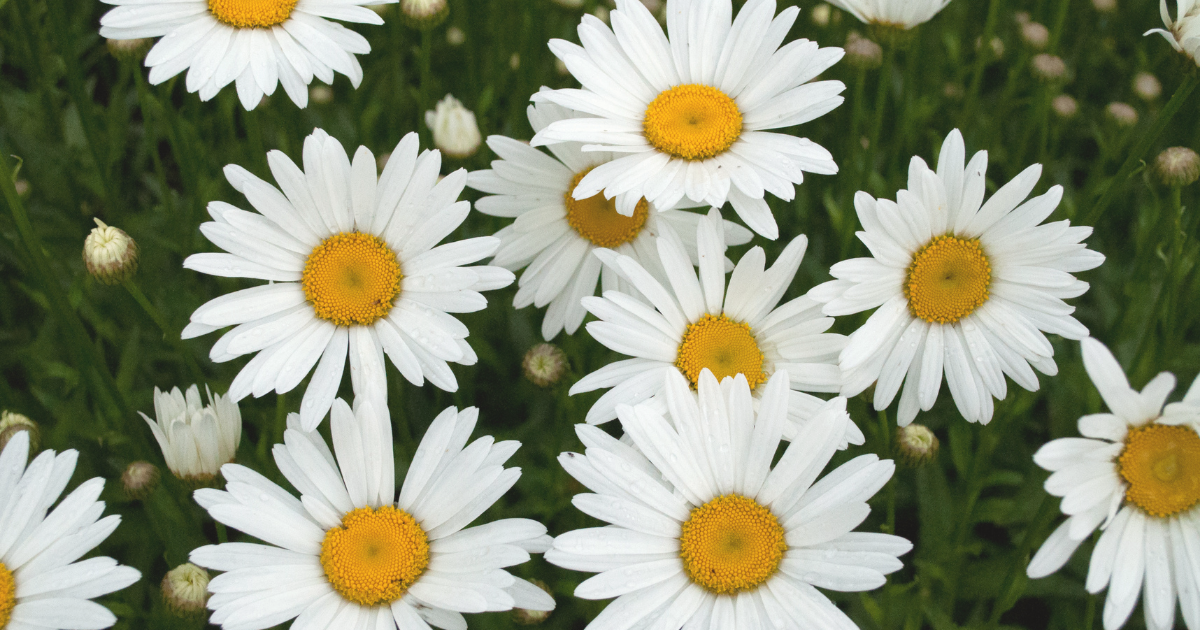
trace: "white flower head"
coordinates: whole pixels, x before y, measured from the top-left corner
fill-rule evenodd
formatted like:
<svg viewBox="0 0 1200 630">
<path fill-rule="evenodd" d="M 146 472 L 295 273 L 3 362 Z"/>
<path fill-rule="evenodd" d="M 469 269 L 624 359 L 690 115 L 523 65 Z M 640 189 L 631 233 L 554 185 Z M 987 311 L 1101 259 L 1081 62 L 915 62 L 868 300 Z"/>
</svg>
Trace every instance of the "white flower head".
<svg viewBox="0 0 1200 630">
<path fill-rule="evenodd" d="M 585 420 L 591 425 L 615 419 L 618 405 L 632 405 L 660 397 L 669 374 L 683 375 L 695 388 L 704 369 L 710 370 L 719 378 L 738 375 L 745 377 L 757 401 L 767 380 L 781 370 L 790 374 L 789 418 L 784 435 L 790 440 L 825 402 L 808 392 L 838 392 L 842 379 L 836 362 L 847 338 L 826 332 L 835 321 L 821 314 L 821 304 L 803 295 L 778 306 L 797 272 L 808 243 L 803 235 L 791 241 L 769 269 L 763 249 L 757 246 L 746 253 L 733 269 L 726 288 L 725 244 L 720 213 L 714 209 L 698 224 L 695 237 L 699 260 L 698 275 L 678 238 L 671 234 L 656 238 L 658 275 L 651 272 L 634 258 L 604 249 L 595 251 L 604 263 L 645 297 L 638 297 L 619 290 L 604 291 L 603 297 L 584 297 L 584 306 L 600 320 L 587 323 L 587 331 L 605 346 L 633 358 L 614 362 L 584 377 L 570 389 L 571 395 L 611 387 L 590 409 Z M 847 423 L 845 440 L 861 445 L 864 436 L 853 423 Z"/>
<path fill-rule="evenodd" d="M 51 450 L 43 451 L 29 463 L 29 433 L 20 431 L 0 452 L 0 569 L 0 628 L 108 628 L 118 620 L 105 606 L 89 600 L 122 589 L 136 582 L 141 576 L 137 570 L 118 564 L 113 558 L 99 557 L 76 561 L 110 536 L 122 519 L 115 514 L 100 519 L 105 503 L 99 500 L 105 481 L 98 477 L 82 483 L 52 509 L 74 472 L 78 453 L 72 449 L 58 454 Z"/>
<path fill-rule="evenodd" d="M 489 136 L 487 145 L 502 159 L 492 162 L 492 169 L 470 173 L 468 186 L 489 194 L 475 203 L 481 213 L 517 219 L 494 235 L 502 242 L 492 263 L 514 271 L 525 268 L 519 280 L 514 307 L 547 307 L 540 330 L 547 342 L 563 331 L 574 335 L 587 313 L 580 299 L 594 295 L 598 286 L 640 296 L 635 289 L 591 253 L 598 248 L 607 248 L 632 257 L 647 268 L 660 270 L 654 239 L 668 229 L 684 238 L 684 249 L 693 263 L 698 260 L 693 236 L 702 214 L 658 209 L 643 199 L 632 199 L 635 209 L 628 217 L 616 211 L 624 201 L 624 195 L 608 200 L 601 193 L 586 199 L 574 199 L 571 191 L 587 174 L 618 156 L 608 152 L 583 152 L 580 143 L 566 142 L 548 146 L 553 158 L 525 143 L 502 136 Z M 577 113 L 545 101 L 528 107 L 528 117 L 536 133 L 554 122 L 573 118 Z M 751 232 L 726 220 L 722 225 L 727 243 L 738 246 L 751 240 Z"/>
<path fill-rule="evenodd" d="M 194 253 L 183 266 L 211 275 L 269 280 L 269 284 L 242 290 L 212 300 L 194 311 L 182 337 L 190 338 L 230 326 L 236 326 L 215 343 L 209 356 L 218 363 L 257 352 L 230 385 L 230 399 L 291 391 L 312 371 L 299 412 L 307 429 L 315 428 L 328 412 L 341 382 L 348 356 L 356 396 L 385 391 L 385 353 L 408 381 L 419 387 L 426 379 L 445 391 L 456 391 L 457 381 L 447 362 L 474 365 L 477 357 L 465 340 L 469 330 L 450 313 L 476 312 L 488 304 L 480 292 L 505 287 L 515 279 L 511 272 L 494 266 L 465 266 L 492 255 L 500 241 L 490 236 L 437 245 L 461 225 L 470 212 L 470 202 L 458 200 L 468 175 L 462 168 L 439 180 L 441 154 L 435 150 L 418 153 L 417 135 L 411 132 L 398 144 L 379 177 L 375 156 L 360 146 L 351 162 L 341 144 L 319 128 L 304 141 L 303 171 L 279 150 L 268 153 L 268 161 L 280 190 L 234 164 L 224 170 L 232 186 L 247 197 L 258 213 L 247 212 L 222 202 L 211 202 L 208 209 L 215 221 L 200 226 L 207 238 L 228 253 Z"/>
<path fill-rule="evenodd" d="M 949 4 L 951 0 L 827 0 L 832 4 L 848 12 L 864 23 L 895 27 L 903 29 L 910 29 L 930 20 Z"/>
<path fill-rule="evenodd" d="M 228 396 L 214 395 L 206 388 L 209 404 L 203 405 L 197 385 L 192 385 L 185 394 L 177 387 L 167 393 L 154 388 L 155 420 L 140 414 L 150 427 L 162 451 L 168 467 L 177 478 L 194 483 L 208 483 L 219 473 L 221 466 L 234 460 L 242 435 L 242 421 L 238 404 Z"/>
<path fill-rule="evenodd" d="M 520 469 L 503 466 L 521 445 L 514 441 L 495 442 L 489 435 L 466 444 L 476 424 L 477 410 L 447 408 L 431 424 L 418 447 L 397 496 L 390 420 L 385 406 L 356 398 L 354 409 L 339 399 L 332 408 L 333 451 L 317 432 L 303 432 L 297 414 L 289 415 L 284 444 L 276 444 L 273 455 L 281 473 L 300 493 L 299 499 L 253 470 L 234 464 L 223 467 L 227 490 L 200 489 L 195 500 L 217 520 L 257 538 L 266 544 L 233 542 L 194 549 L 190 561 L 224 573 L 210 580 L 210 622 L 230 630 L 262 630 L 296 618 L 296 625 L 334 630 L 438 628 L 467 628 L 461 613 L 510 610 L 516 607 L 532 610 L 553 610 L 554 601 L 545 591 L 503 570 L 550 548 L 545 526 L 527 519 L 504 519 L 467 528 L 520 478 Z"/>
<path fill-rule="evenodd" d="M 1030 578 L 1041 578 L 1059 570 L 1098 527 L 1102 530 L 1093 550 L 1085 586 L 1093 594 L 1108 589 L 1102 618 L 1105 630 L 1116 630 L 1125 624 L 1141 596 L 1146 627 L 1150 630 L 1169 630 L 1174 627 L 1177 599 L 1187 628 L 1200 629 L 1200 452 L 1200 377 L 1194 382 L 1181 402 L 1164 405 L 1177 381 L 1171 373 L 1161 372 L 1139 392 L 1132 389 L 1115 357 L 1101 342 L 1088 337 L 1081 341 L 1084 368 L 1110 411 L 1081 417 L 1077 425 L 1081 436 L 1048 441 L 1034 456 L 1035 463 L 1053 473 L 1044 484 L 1047 493 L 1062 498 L 1061 510 L 1068 517 L 1047 539 L 1026 568 Z"/>
<path fill-rule="evenodd" d="M 774 240 L 779 229 L 764 196 L 768 192 L 784 200 L 791 200 L 805 172 L 835 174 L 837 167 L 828 151 L 809 140 L 767 131 L 808 123 L 842 104 L 844 85 L 839 81 L 810 82 L 844 55 L 840 48 L 819 48 L 815 42 L 799 39 L 779 48 L 800 10 L 789 6 L 775 17 L 775 0 L 750 0 L 733 20 L 731 0 L 670 0 L 666 8 L 668 37 L 650 11 L 638 0 L 618 0 L 611 15 L 612 29 L 595 16 L 584 15 L 578 31 L 582 47 L 556 38 L 548 46 L 584 88 L 545 91 L 534 94 L 534 101 L 550 101 L 581 113 L 577 117 L 553 122 L 533 136 L 534 147 L 572 141 L 582 143 L 584 151 L 610 151 L 621 156 L 596 168 L 578 182 L 572 196 L 584 200 L 602 192 L 606 198 L 618 197 L 618 211 L 632 217 L 638 200 L 644 198 L 660 209 L 671 209 L 682 199 L 718 207 L 728 202 L 752 230 Z"/>
<path fill-rule="evenodd" d="M 279 83 L 297 106 L 306 107 L 309 96 L 307 87 L 315 78 L 332 85 L 335 71 L 348 76 L 356 89 L 364 76 L 356 55 L 370 53 L 370 45 L 363 36 L 329 19 L 377 25 L 383 24 L 382 18 L 366 6 L 393 3 L 399 0 L 103 0 L 117 6 L 101 18 L 100 36 L 111 39 L 161 38 L 145 57 L 145 65 L 150 68 L 149 82 L 155 86 L 187 70 L 186 87 L 189 93 L 198 92 L 202 101 L 208 101 L 233 81 L 243 108 L 253 110 L 265 96 L 273 95 Z"/>
<path fill-rule="evenodd" d="M 617 412 L 632 446 L 590 425 L 576 425 L 586 453 L 563 453 L 558 459 L 566 470 L 593 493 L 575 495 L 572 502 L 580 510 L 611 525 L 558 535 L 545 559 L 565 568 L 599 574 L 579 584 L 574 595 L 588 599 L 615 599 L 592 622 L 588 628 L 857 628 L 817 587 L 846 592 L 873 590 L 884 584 L 886 575 L 903 567 L 898 557 L 913 548 L 908 540 L 887 534 L 852 531 L 871 513 L 867 501 L 892 477 L 894 463 L 871 454 L 852 459 L 818 481 L 851 423 L 842 397 L 824 403 L 813 422 L 806 424 L 775 466 L 771 467 L 787 423 L 788 375 L 779 372 L 769 381 L 757 411 L 744 375 L 718 382 L 707 369 L 700 376 L 698 397 L 679 373 L 667 377 L 666 416 L 649 405 L 621 406 Z"/>
<path fill-rule="evenodd" d="M 825 315 L 840 316 L 877 308 L 864 325 L 852 333 L 839 358 L 843 379 L 842 396 L 855 396 L 875 382 L 874 407 L 884 410 L 901 390 L 897 422 L 903 427 L 935 404 L 944 376 L 958 410 L 967 421 L 989 423 L 993 414 L 993 398 L 1003 400 L 1007 392 L 1006 376 L 1031 392 L 1040 386 L 1032 367 L 1050 376 L 1058 373 L 1046 332 L 1077 340 L 1087 336 L 1087 329 L 1070 315 L 1075 309 L 1063 300 L 1083 295 L 1089 285 L 1070 274 L 1099 267 L 1105 257 L 1082 244 L 1093 228 L 1070 225 L 1068 221 L 1041 223 L 1058 207 L 1063 187 L 1055 185 L 1042 195 L 1026 200 L 1040 178 L 1041 164 L 1027 168 L 984 203 L 987 154 L 979 151 L 965 167 L 965 146 L 959 130 L 953 130 L 943 143 L 936 172 L 915 156 L 910 164 L 907 190 L 899 190 L 896 201 L 877 199 L 859 191 L 854 203 L 863 229 L 857 234 L 872 256 L 839 262 L 830 269 L 835 279 L 813 289 L 809 295 L 824 304 Z"/>
<path fill-rule="evenodd" d="M 445 98 L 437 103 L 434 110 L 425 112 L 426 125 L 432 130 L 434 143 L 437 148 L 447 155 L 458 158 L 468 158 L 476 152 L 482 141 L 481 134 L 476 122 L 475 114 L 463 106 L 461 102 L 448 93 Z"/>
<path fill-rule="evenodd" d="M 1166 29 L 1154 29 L 1147 31 L 1146 35 L 1153 33 L 1161 34 L 1171 45 L 1175 50 L 1185 54 L 1192 59 L 1195 63 L 1200 64 L 1200 0 L 1176 0 L 1176 18 L 1172 19 L 1169 10 L 1167 0 L 1160 0 L 1160 12 Z"/>
</svg>

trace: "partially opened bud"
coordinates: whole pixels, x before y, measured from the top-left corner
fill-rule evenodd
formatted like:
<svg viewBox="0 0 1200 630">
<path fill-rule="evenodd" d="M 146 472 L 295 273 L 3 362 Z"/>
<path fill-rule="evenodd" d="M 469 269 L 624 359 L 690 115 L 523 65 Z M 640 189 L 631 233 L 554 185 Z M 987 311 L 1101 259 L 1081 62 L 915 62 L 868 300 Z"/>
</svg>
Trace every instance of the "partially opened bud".
<svg viewBox="0 0 1200 630">
<path fill-rule="evenodd" d="M 425 30 L 434 28 L 442 23 L 449 14 L 449 6 L 447 0 L 401 0 L 401 9 L 407 24 L 414 28 Z"/>
<path fill-rule="evenodd" d="M 132 500 L 141 500 L 150 495 L 158 484 L 160 477 L 160 472 L 157 466 L 147 461 L 134 461 L 127 466 L 121 477 L 123 489 L 127 497 Z"/>
<path fill-rule="evenodd" d="M 0 415 L 0 450 L 2 450 L 15 435 L 21 432 L 29 432 L 30 453 L 36 452 L 40 442 L 40 429 L 34 421 L 25 415 L 4 410 Z"/>
<path fill-rule="evenodd" d="M 207 588 L 210 580 L 208 573 L 203 569 L 191 563 L 185 563 L 171 570 L 165 575 L 161 585 L 164 601 L 173 612 L 182 616 L 203 615 L 209 596 Z"/>
<path fill-rule="evenodd" d="M 438 102 L 435 109 L 426 112 L 425 116 L 426 124 L 432 131 L 435 146 L 445 154 L 452 157 L 461 158 L 468 158 L 477 151 L 482 141 L 481 135 L 474 113 L 464 107 L 460 101 L 448 94 L 445 98 Z"/>
<path fill-rule="evenodd" d="M 192 385 L 185 393 L 176 387 L 170 392 L 162 392 L 156 387 L 154 391 L 155 421 L 141 413 L 161 448 L 168 467 L 177 478 L 194 487 L 210 485 L 219 473 L 221 466 L 234 460 L 242 432 L 242 421 L 237 403 L 227 396 L 208 394 L 209 404 L 204 406 L 197 385 Z"/>
<path fill-rule="evenodd" d="M 136 242 L 124 231 L 108 225 L 96 218 L 97 227 L 92 230 L 84 242 L 83 259 L 89 273 L 101 283 L 109 285 L 118 284 L 129 278 L 136 272 L 138 264 L 138 248 Z"/>
<path fill-rule="evenodd" d="M 547 343 L 543 343 L 535 346 L 526 353 L 522 363 L 523 371 L 526 378 L 540 387 L 548 387 L 559 381 L 566 370 L 568 361 L 565 353 L 555 345 Z"/>
<path fill-rule="evenodd" d="M 896 434 L 896 450 L 901 462 L 909 466 L 918 467 L 931 461 L 936 457 L 939 447 L 939 442 L 936 436 L 928 427 L 918 424 L 911 424 L 907 426 L 898 428 Z"/>
<path fill-rule="evenodd" d="M 1155 170 L 1161 181 L 1168 186 L 1177 187 L 1188 186 L 1200 179 L 1200 156 L 1194 150 L 1184 147 L 1174 147 L 1164 150 L 1157 158 L 1154 165 Z"/>
</svg>

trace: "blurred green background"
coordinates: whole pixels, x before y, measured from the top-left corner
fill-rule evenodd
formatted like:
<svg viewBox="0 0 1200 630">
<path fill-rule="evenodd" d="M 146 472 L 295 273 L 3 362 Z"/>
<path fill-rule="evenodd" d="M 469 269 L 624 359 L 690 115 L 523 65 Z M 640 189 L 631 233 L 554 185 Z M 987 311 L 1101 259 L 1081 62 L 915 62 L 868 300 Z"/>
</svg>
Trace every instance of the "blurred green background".
<svg viewBox="0 0 1200 630">
<path fill-rule="evenodd" d="M 212 199 L 249 207 L 221 176 L 222 166 L 234 162 L 269 180 L 264 152 L 279 148 L 297 160 L 303 139 L 315 126 L 325 129 L 351 150 L 361 144 L 382 155 L 413 129 L 431 146 L 423 113 L 449 92 L 475 112 L 483 135 L 532 136 L 524 109 L 539 86 L 575 87 L 545 46 L 551 37 L 573 40 L 581 14 L 612 8 L 596 0 L 569 9 L 548 0 L 450 0 L 449 20 L 431 31 L 413 30 L 390 5 L 383 26 L 354 26 L 372 45 L 358 91 L 343 76 L 301 111 L 280 90 L 253 112 L 244 112 L 230 88 L 206 104 L 184 90 L 182 77 L 150 87 L 138 62 L 113 58 L 96 31 L 107 6 L 94 0 L 0 0 L 0 154 L 20 157 L 17 186 L 49 266 L 40 269 L 7 206 L 0 214 L 0 408 L 24 413 L 40 423 L 44 447 L 82 451 L 73 485 L 96 474 L 110 479 L 104 498 L 124 523 L 99 550 L 143 571 L 143 582 L 102 600 L 121 618 L 117 628 L 199 628 L 203 622 L 170 616 L 159 599 L 158 582 L 195 547 L 218 539 L 213 524 L 164 468 L 164 484 L 145 501 L 129 501 L 120 490 L 119 474 L 132 459 L 164 462 L 137 410 L 153 411 L 152 390 L 195 383 L 189 354 L 215 392 L 224 392 L 246 358 L 216 366 L 206 358 L 217 334 L 179 343 L 168 338 L 123 286 L 101 286 L 85 272 L 80 251 L 95 216 L 130 233 L 142 251 L 136 284 L 176 334 L 196 307 L 217 296 L 258 282 L 214 278 L 182 269 L 187 254 L 214 250 L 197 229 Z M 1116 7 L 1101 11 L 1089 0 L 956 0 L 934 19 L 899 41 L 885 42 L 882 68 L 841 62 L 822 77 L 845 81 L 847 102 L 829 115 L 791 131 L 828 147 L 843 170 L 838 176 L 811 176 L 791 203 L 771 200 L 783 236 L 778 243 L 755 238 L 772 260 L 789 238 L 807 233 L 811 244 L 788 299 L 829 278 L 829 265 L 866 252 L 856 239 L 851 197 L 859 189 L 890 199 L 905 184 L 908 160 L 914 153 L 932 164 L 945 133 L 961 127 L 969 150 L 990 153 L 989 192 L 1035 161 L 1047 166 L 1035 195 L 1058 183 L 1067 191 L 1052 219 L 1097 226 L 1087 245 L 1109 258 L 1100 269 L 1079 275 L 1093 287 L 1075 303 L 1079 320 L 1116 352 L 1138 389 L 1159 370 L 1175 372 L 1184 390 L 1200 368 L 1195 188 L 1168 189 L 1141 167 L 1125 182 L 1112 177 L 1195 64 L 1144 31 L 1161 26 L 1157 0 L 1116 0 Z M 895 481 L 875 498 L 873 517 L 859 529 L 887 529 L 887 503 L 895 501 L 895 532 L 916 542 L 885 588 L 865 594 L 829 593 L 862 628 L 1094 628 L 1103 600 L 1083 591 L 1090 542 L 1060 574 L 1029 583 L 1024 564 L 1058 517 L 1057 501 L 1047 498 L 1030 455 L 1050 438 L 1074 435 L 1077 417 L 1100 410 L 1102 403 L 1080 365 L 1078 345 L 1053 337 L 1060 373 L 1032 394 L 1012 386 L 989 427 L 966 424 L 947 397 L 916 419 L 937 431 L 943 450 L 929 467 L 899 469 Z M 543 391 L 521 377 L 520 357 L 539 340 L 540 311 L 512 309 L 512 288 L 488 294 L 489 309 L 463 317 L 480 364 L 454 367 L 461 388 L 455 393 L 410 386 L 389 366 L 389 391 L 400 473 L 432 418 L 447 405 L 481 408 L 478 431 L 526 444 L 511 462 L 525 471 L 518 485 L 484 518 L 527 517 L 545 521 L 553 534 L 597 524 L 570 507 L 570 496 L 583 490 L 554 461 L 559 452 L 580 449 L 572 428 L 599 394 L 568 397 L 571 382 L 617 358 L 583 332 L 555 340 L 569 355 L 571 370 L 557 386 Z M 281 439 L 285 414 L 298 408 L 304 385 L 290 394 L 241 401 L 245 432 L 237 460 L 285 484 L 269 457 L 270 445 Z M 570 593 L 588 575 L 561 570 L 537 558 L 513 572 L 546 581 L 559 603 L 546 628 L 582 628 L 606 603 L 577 600 Z M 788 41 L 804 37 L 832 47 L 870 32 L 846 13 L 806 0 Z M 1144 157 L 1148 162 L 1167 146 L 1200 147 L 1197 96 L 1186 103 Z M 851 401 L 851 415 L 867 435 L 867 444 L 844 451 L 833 463 L 872 450 L 890 456 L 885 424 L 862 396 Z M 1057 80 L 1038 79 L 1032 61 L 1040 51 L 1062 57 L 1067 73 Z M 474 213 L 452 239 L 494 233 L 507 221 Z M 1020 17 L 1048 26 L 1050 37 L 1043 51 L 1022 40 Z M 512 628 L 509 613 L 468 616 L 472 629 Z M 446 159 L 444 170 L 486 168 L 493 157 L 485 146 L 467 161 Z M 1163 93 L 1150 99 L 1134 90 L 1135 75 L 1156 75 Z M 1113 101 L 1133 106 L 1139 121 L 1123 125 L 1105 112 Z M 1075 98 L 1078 112 L 1066 118 L 1051 103 L 1060 94 Z M 1117 186 L 1106 210 L 1093 211 L 1107 186 Z M 836 330 L 849 333 L 865 316 L 839 319 Z M 457 46 L 446 38 L 451 26 L 466 36 Z M 1140 607 L 1126 627 L 1142 628 Z"/>
</svg>

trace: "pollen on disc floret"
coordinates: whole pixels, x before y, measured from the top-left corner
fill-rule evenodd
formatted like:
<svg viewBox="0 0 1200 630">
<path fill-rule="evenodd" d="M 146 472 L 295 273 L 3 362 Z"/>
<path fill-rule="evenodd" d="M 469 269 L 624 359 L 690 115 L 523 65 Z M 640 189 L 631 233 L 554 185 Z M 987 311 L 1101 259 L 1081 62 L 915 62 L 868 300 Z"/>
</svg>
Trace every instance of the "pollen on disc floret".
<svg viewBox="0 0 1200 630">
<path fill-rule="evenodd" d="M 344 598 L 364 606 L 387 604 L 401 598 L 428 567 L 430 556 L 427 536 L 411 515 L 390 505 L 377 508 L 364 507 L 355 509 L 344 516 L 341 525 L 328 530 L 322 543 L 320 561 L 330 585 Z"/>
<path fill-rule="evenodd" d="M 930 323 L 950 324 L 968 316 L 988 300 L 992 274 L 991 265 L 978 239 L 970 239 L 949 235 L 937 236 L 914 254 L 905 279 L 904 290 L 912 316 Z"/>
<path fill-rule="evenodd" d="M 737 494 L 721 495 L 692 510 L 688 520 L 683 524 L 680 540 L 680 553 L 685 572 L 693 582 L 715 594 L 731 594 L 756 588 L 766 582 L 777 570 L 788 548 L 784 530 L 772 512 L 752 499 Z"/>
<path fill-rule="evenodd" d="M 266 29 L 283 23 L 290 17 L 299 0 L 207 0 L 210 13 L 220 22 L 229 26 L 237 28 L 261 28 Z"/>
<path fill-rule="evenodd" d="M 639 200 L 632 216 L 627 217 L 617 212 L 614 200 L 605 198 L 602 192 L 586 199 L 578 200 L 573 198 L 572 192 L 578 184 L 592 169 L 588 168 L 575 175 L 565 193 L 565 202 L 567 211 L 566 220 L 579 236 L 599 247 L 611 248 L 634 240 L 641 232 L 648 218 L 649 212 L 649 203 L 644 199 Z"/>
<path fill-rule="evenodd" d="M 702 370 L 707 367 L 719 381 L 728 376 L 743 374 L 752 390 L 767 380 L 768 376 L 764 368 L 765 359 L 748 324 L 735 321 L 723 314 L 717 316 L 707 314 L 687 327 L 679 347 L 675 365 L 688 379 L 694 389 Z"/>
<path fill-rule="evenodd" d="M 383 240 L 375 236 L 358 232 L 347 232 L 337 234 L 321 242 L 308 257 L 302 276 L 302 285 L 306 298 L 312 305 L 317 316 L 338 326 L 369 325 L 388 315 L 400 291 L 402 275 L 400 263 L 395 253 Z"/>
<path fill-rule="evenodd" d="M 1125 498 L 1150 516 L 1167 517 L 1181 513 L 1200 503 L 1200 437 L 1191 427 L 1156 424 L 1131 429 L 1126 439 L 1126 445 L 1118 460 L 1121 477 L 1129 484 Z"/>
<path fill-rule="evenodd" d="M 12 573 L 3 562 L 0 562 L 0 628 L 6 627 L 12 616 L 13 610 L 16 604 L 16 587 L 14 577 Z"/>
<path fill-rule="evenodd" d="M 728 150 L 741 135 L 743 127 L 743 117 L 734 100 L 717 88 L 700 84 L 682 84 L 662 92 L 648 105 L 644 115 L 643 128 L 646 140 L 657 149 L 674 157 L 692 161 L 709 159 Z"/>
</svg>

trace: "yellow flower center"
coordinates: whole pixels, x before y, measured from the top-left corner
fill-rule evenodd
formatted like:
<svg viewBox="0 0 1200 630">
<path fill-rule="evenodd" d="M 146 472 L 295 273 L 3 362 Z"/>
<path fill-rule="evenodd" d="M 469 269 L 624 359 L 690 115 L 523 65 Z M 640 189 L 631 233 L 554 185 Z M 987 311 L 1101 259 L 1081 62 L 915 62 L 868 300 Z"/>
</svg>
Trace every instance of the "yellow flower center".
<svg viewBox="0 0 1200 630">
<path fill-rule="evenodd" d="M 694 388 L 697 384 L 700 372 L 707 367 L 719 382 L 727 376 L 735 376 L 740 373 L 744 375 L 752 390 L 767 380 L 768 376 L 763 368 L 764 357 L 757 344 L 749 324 L 734 321 L 725 315 L 715 316 L 706 313 L 703 318 L 689 325 L 679 346 L 675 365 L 689 380 Z"/>
<path fill-rule="evenodd" d="M 338 326 L 369 325 L 388 314 L 400 292 L 402 275 L 399 261 L 394 251 L 380 238 L 358 232 L 343 232 L 324 240 L 314 249 L 307 259 L 302 276 L 302 287 L 317 316 Z"/>
<path fill-rule="evenodd" d="M 1168 517 L 1185 511 L 1200 502 L 1200 437 L 1191 427 L 1151 424 L 1144 427 L 1130 430 L 1125 447 L 1119 458 L 1119 472 L 1129 485 L 1125 498 L 1151 516 Z"/>
<path fill-rule="evenodd" d="M 4 628 L 10 620 L 16 603 L 15 590 L 15 581 L 12 573 L 9 571 L 4 563 L 0 562 L 0 628 Z"/>
<path fill-rule="evenodd" d="M 692 581 L 713 593 L 728 594 L 754 589 L 768 580 L 776 571 L 788 548 L 783 527 L 767 508 L 744 496 L 731 494 L 717 497 L 705 504 L 692 510 L 688 520 L 682 526 L 680 553 L 686 573 Z"/>
<path fill-rule="evenodd" d="M 646 108 L 643 125 L 645 138 L 655 148 L 674 157 L 689 160 L 704 160 L 723 153 L 738 139 L 742 131 L 743 118 L 734 100 L 717 88 L 698 84 L 686 84 L 676 86 L 660 93 Z"/>
<path fill-rule="evenodd" d="M 365 606 L 386 605 L 399 599 L 417 580 L 429 565 L 429 547 L 426 534 L 411 515 L 388 504 L 377 509 L 368 507 L 356 509 L 344 515 L 341 526 L 327 530 L 322 546 L 320 561 L 330 585 L 345 599 Z"/>
<path fill-rule="evenodd" d="M 649 205 L 645 199 L 639 200 L 632 216 L 627 217 L 618 213 L 615 207 L 615 200 L 606 199 L 602 193 L 583 200 L 577 200 L 572 197 L 572 192 L 578 184 L 592 169 L 588 168 L 574 176 L 565 194 L 565 203 L 567 211 L 567 222 L 579 235 L 599 247 L 611 248 L 634 240 L 642 230 L 649 214 Z"/>
<path fill-rule="evenodd" d="M 915 253 L 908 269 L 904 289 L 911 315 L 931 323 L 954 323 L 967 316 L 988 300 L 991 280 L 991 267 L 978 239 L 966 239 L 948 235 L 936 237 Z"/>
<path fill-rule="evenodd" d="M 270 28 L 287 21 L 299 0 L 208 0 L 209 11 L 219 22 L 235 28 Z"/>
</svg>

